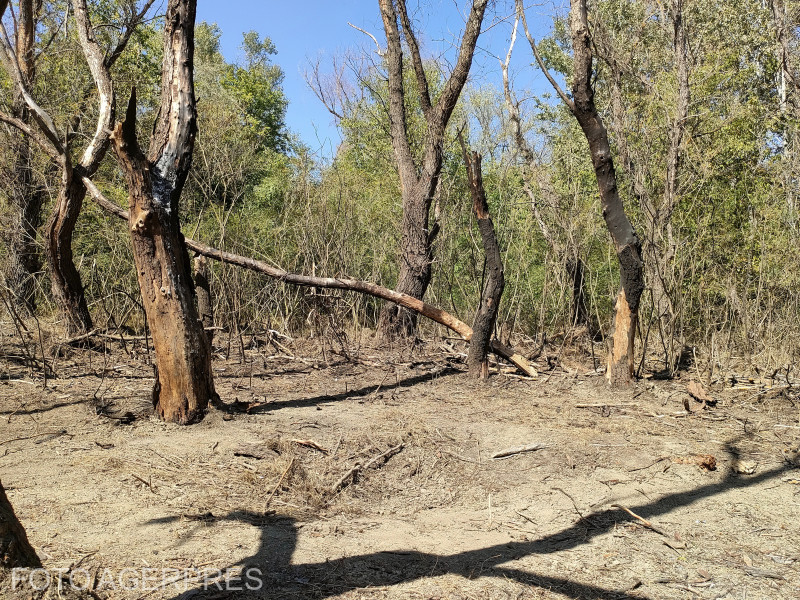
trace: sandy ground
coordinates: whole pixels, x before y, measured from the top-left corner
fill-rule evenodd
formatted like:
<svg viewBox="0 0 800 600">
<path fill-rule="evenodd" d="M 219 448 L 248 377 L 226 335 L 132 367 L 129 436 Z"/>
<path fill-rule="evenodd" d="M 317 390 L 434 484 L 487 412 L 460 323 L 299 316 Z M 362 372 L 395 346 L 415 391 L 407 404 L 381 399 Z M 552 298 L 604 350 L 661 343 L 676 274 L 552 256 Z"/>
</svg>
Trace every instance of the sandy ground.
<svg viewBox="0 0 800 600">
<path fill-rule="evenodd" d="M 211 598 L 720 599 L 795 599 L 800 597 L 800 474 L 793 452 L 800 441 L 797 404 L 790 392 L 750 384 L 710 390 L 718 404 L 705 408 L 686 394 L 688 380 L 641 381 L 625 392 L 610 391 L 599 375 L 578 365 L 544 373 L 535 381 L 495 373 L 487 384 L 468 380 L 460 360 L 433 349 L 388 353 L 360 349 L 357 356 L 341 357 L 306 344 L 291 358 L 253 347 L 243 357 L 215 360 L 216 385 L 227 408 L 211 411 L 203 423 L 184 428 L 153 419 L 148 399 L 153 376 L 146 355 L 75 350 L 57 362 L 57 380 L 28 379 L 25 367 L 0 359 L 0 477 L 48 573 L 5 575 L 0 592 L 9 598 Z M 490 458 L 499 450 L 539 443 L 542 448 L 503 459 Z"/>
</svg>

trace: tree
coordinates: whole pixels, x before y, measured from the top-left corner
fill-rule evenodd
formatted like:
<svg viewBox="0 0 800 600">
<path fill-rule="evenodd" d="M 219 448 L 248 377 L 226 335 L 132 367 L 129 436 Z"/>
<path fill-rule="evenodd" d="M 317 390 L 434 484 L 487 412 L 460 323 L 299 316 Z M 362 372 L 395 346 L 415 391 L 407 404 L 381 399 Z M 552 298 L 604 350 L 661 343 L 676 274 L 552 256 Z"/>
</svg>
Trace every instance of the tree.
<svg viewBox="0 0 800 600">
<path fill-rule="evenodd" d="M 29 541 L 22 525 L 19 521 L 7 497 L 1 481 L 0 484 L 0 568 L 30 568 L 41 567 L 41 562 Z M 2 7 L 0 3 L 0 16 L 2 13 Z"/>
<path fill-rule="evenodd" d="M 600 195 L 604 218 L 615 248 L 620 268 L 621 288 L 617 294 L 609 344 L 606 377 L 610 384 L 628 384 L 634 376 L 634 343 L 638 320 L 639 303 L 644 289 L 643 266 L 640 241 L 625 211 L 619 192 L 607 131 L 595 104 L 595 94 L 593 84 L 593 44 L 589 27 L 586 0 L 571 0 L 569 21 L 573 52 L 572 98 L 568 97 L 550 74 L 543 62 L 527 26 L 522 0 L 516 0 L 517 9 L 536 60 L 562 100 L 580 125 L 588 143 Z"/>
<path fill-rule="evenodd" d="M 24 101 L 34 124 L 29 124 L 23 119 L 0 113 L 0 119 L 14 126 L 39 145 L 59 168 L 61 177 L 58 197 L 47 225 L 46 253 L 50 269 L 53 294 L 65 317 L 67 334 L 73 336 L 87 333 L 93 326 L 79 272 L 74 263 L 72 251 L 72 238 L 86 193 L 84 178 L 90 178 L 96 173 L 108 149 L 111 129 L 115 120 L 116 99 L 110 70 L 124 50 L 133 32 L 155 0 L 148 0 L 141 11 L 137 13 L 134 5 L 129 7 L 119 37 L 108 51 L 101 47 L 91 24 L 86 0 L 73 0 L 73 7 L 79 40 L 98 94 L 97 121 L 95 132 L 77 161 L 73 160 L 75 134 L 84 114 L 78 114 L 77 121 L 69 123 L 66 135 L 59 131 L 51 115 L 33 98 L 28 79 L 14 55 L 7 39 L 3 35 L 1 55 L 5 69 L 14 83 L 15 91 Z M 91 94 L 91 86 L 84 91 L 87 102 Z"/>
<path fill-rule="evenodd" d="M 482 379 L 488 379 L 488 353 L 505 284 L 503 265 L 500 249 L 490 214 L 483 183 L 481 167 L 481 155 L 476 152 L 469 152 L 461 136 L 460 138 L 467 177 L 472 200 L 473 210 L 479 229 L 485 253 L 485 281 L 473 323 L 473 334 L 471 338 L 467 361 L 470 376 Z"/>
<path fill-rule="evenodd" d="M 473 0 L 461 42 L 457 61 L 438 98 L 432 98 L 418 42 L 407 12 L 405 0 L 378 0 L 387 41 L 385 59 L 388 72 L 388 109 L 391 139 L 396 167 L 400 178 L 403 213 L 401 227 L 401 242 L 399 252 L 399 272 L 395 290 L 418 299 L 423 299 L 431 279 L 432 244 L 438 232 L 438 225 L 430 226 L 430 209 L 437 187 L 442 166 L 445 131 L 467 79 L 488 0 Z M 403 49 L 401 39 L 401 28 L 409 51 L 426 128 L 421 161 L 414 160 L 407 123 L 407 108 L 405 98 Z M 416 330 L 416 314 L 407 312 L 395 304 L 388 304 L 383 308 L 379 321 L 379 328 L 385 338 L 405 337 L 413 335 Z"/>
<path fill-rule="evenodd" d="M 3 234 L 9 254 L 9 260 L 6 275 L 7 284 L 15 298 L 17 307 L 24 313 L 32 315 L 36 309 L 35 277 L 42 267 L 36 242 L 38 228 L 41 224 L 44 191 L 34 176 L 32 141 L 21 132 L 11 138 L 11 150 L 13 162 L 9 169 L 10 181 L 9 192 L 13 220 L 10 226 Z M 32 88 L 36 75 L 36 29 L 41 3 L 30 0 L 19 0 L 15 17 L 13 57 L 19 67 L 19 76 L 28 89 Z M 20 90 L 14 89 L 11 115 L 27 126 L 31 123 L 30 111 Z"/>
<path fill-rule="evenodd" d="M 164 31 L 164 50 L 161 78 L 161 103 L 146 156 L 140 148 L 136 133 L 137 106 L 135 88 L 132 92 L 124 120 L 116 126 L 112 135 L 114 151 L 125 175 L 130 201 L 129 219 L 137 277 L 156 356 L 156 378 L 153 391 L 153 401 L 159 415 L 166 421 L 187 424 L 201 420 L 210 402 L 217 399 L 212 376 L 210 346 L 197 312 L 189 258 L 179 222 L 179 200 L 190 168 L 197 127 L 193 72 L 196 0 L 169 0 Z"/>
</svg>

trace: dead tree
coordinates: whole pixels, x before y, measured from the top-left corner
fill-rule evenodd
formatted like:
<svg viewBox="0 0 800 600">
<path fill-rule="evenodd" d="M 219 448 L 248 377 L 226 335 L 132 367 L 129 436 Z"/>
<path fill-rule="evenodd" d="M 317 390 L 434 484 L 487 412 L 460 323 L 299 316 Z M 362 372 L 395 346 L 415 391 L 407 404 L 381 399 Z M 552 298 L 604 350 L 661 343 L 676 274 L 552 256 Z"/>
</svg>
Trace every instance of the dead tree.
<svg viewBox="0 0 800 600">
<path fill-rule="evenodd" d="M 8 167 L 10 177 L 9 196 L 12 222 L 3 234 L 9 255 L 6 280 L 15 298 L 16 306 L 22 313 L 32 315 L 36 309 L 35 276 L 42 268 L 36 241 L 38 228 L 41 224 L 44 190 L 35 180 L 33 173 L 33 151 L 31 140 L 23 134 L 16 134 L 11 138 L 11 151 L 14 162 Z M 41 4 L 30 0 L 20 0 L 15 18 L 13 56 L 19 67 L 19 75 L 29 89 L 32 85 L 36 75 L 35 31 Z M 14 89 L 11 110 L 13 117 L 28 125 L 31 121 L 30 112 L 20 91 Z"/>
<path fill-rule="evenodd" d="M 3 64 L 30 113 L 32 124 L 13 116 L 0 113 L 0 120 L 13 125 L 40 146 L 59 168 L 61 177 L 59 193 L 46 228 L 46 254 L 50 269 L 53 294 L 65 318 L 68 337 L 84 334 L 92 329 L 92 322 L 79 273 L 74 263 L 72 251 L 72 238 L 86 193 L 83 179 L 94 175 L 106 154 L 110 141 L 110 132 L 115 120 L 116 99 L 110 70 L 125 48 L 134 30 L 155 0 L 148 0 L 140 13 L 129 13 L 116 46 L 107 51 L 97 43 L 88 14 L 86 0 L 73 0 L 72 4 L 80 42 L 98 93 L 98 117 L 94 135 L 76 162 L 73 158 L 75 152 L 71 145 L 76 135 L 59 133 L 50 115 L 33 99 L 28 81 L 14 55 L 4 29 L 1 38 Z"/>
<path fill-rule="evenodd" d="M 417 39 L 408 14 L 405 0 L 378 0 L 387 41 L 385 60 L 388 72 L 388 108 L 391 138 L 395 161 L 400 180 L 403 211 L 399 255 L 399 273 L 395 290 L 418 299 L 423 298 L 431 279 L 432 245 L 439 228 L 438 223 L 430 224 L 430 209 L 441 171 L 446 128 L 467 79 L 488 0 L 473 0 L 461 42 L 457 61 L 438 98 L 432 98 Z M 401 31 L 406 43 L 417 84 L 417 91 L 426 126 L 422 157 L 418 162 L 413 155 L 407 123 L 404 80 L 404 64 Z M 394 304 L 388 304 L 383 309 L 379 318 L 379 328 L 383 336 L 388 339 L 411 336 L 416 332 L 416 313 L 409 312 Z"/>
<path fill-rule="evenodd" d="M 217 399 L 212 376 L 210 346 L 197 312 L 190 262 L 179 221 L 179 201 L 190 166 L 197 128 L 193 70 L 196 0 L 169 0 L 165 22 L 160 105 L 147 155 L 142 152 L 136 136 L 136 92 L 132 91 L 124 121 L 116 126 L 112 135 L 114 150 L 127 181 L 130 207 L 129 224 L 138 281 L 156 356 L 156 379 L 153 391 L 153 400 L 158 414 L 166 421 L 187 424 L 201 420 L 210 402 Z"/>
<path fill-rule="evenodd" d="M 473 206 L 485 253 L 485 279 L 478 308 L 473 321 L 473 333 L 468 352 L 467 363 L 470 376 L 482 379 L 488 379 L 488 353 L 505 284 L 503 264 L 482 181 L 481 156 L 476 152 L 469 153 L 461 136 L 458 136 L 462 149 Z"/>
<path fill-rule="evenodd" d="M 630 383 L 634 375 L 634 343 L 638 320 L 639 303 L 644 289 L 643 265 L 640 241 L 626 213 L 618 192 L 616 176 L 607 132 L 595 104 L 592 82 L 593 70 L 593 47 L 588 22 L 586 0 L 572 0 L 569 19 L 573 50 L 573 73 L 572 100 L 567 96 L 550 74 L 543 62 L 527 26 L 522 0 L 516 0 L 517 9 L 537 62 L 556 91 L 578 122 L 587 140 L 599 189 L 603 215 L 617 254 L 620 269 L 621 289 L 617 295 L 609 343 L 606 378 L 613 385 Z"/>
<path fill-rule="evenodd" d="M 0 483 L 0 567 L 8 569 L 17 568 L 36 568 L 42 566 L 40 560 L 28 539 L 25 531 L 18 519 L 7 497 L 1 482 Z M 0 17 L 2 12 L 0 9 Z"/>
<path fill-rule="evenodd" d="M 285 284 L 330 289 L 337 289 L 365 294 L 392 302 L 443 325 L 461 336 L 464 341 L 470 342 L 473 336 L 473 330 L 465 323 L 445 311 L 410 296 L 372 283 L 346 278 L 329 278 L 308 276 L 290 273 L 261 261 L 220 250 L 190 239 L 185 239 L 186 246 L 193 251 L 209 258 L 267 275 Z M 514 364 L 526 375 L 536 376 L 536 371 L 523 355 L 493 339 L 490 345 L 492 352 Z M 86 179 L 85 182 L 93 199 L 105 210 L 128 222 L 129 213 L 106 198 L 90 180 Z"/>
</svg>

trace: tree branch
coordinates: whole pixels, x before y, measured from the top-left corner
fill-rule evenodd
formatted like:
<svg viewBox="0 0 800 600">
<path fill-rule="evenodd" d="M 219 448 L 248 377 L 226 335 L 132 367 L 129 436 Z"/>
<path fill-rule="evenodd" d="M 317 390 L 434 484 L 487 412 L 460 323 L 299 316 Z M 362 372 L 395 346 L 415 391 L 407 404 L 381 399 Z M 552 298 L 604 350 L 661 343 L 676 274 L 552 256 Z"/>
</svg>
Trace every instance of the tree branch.
<svg viewBox="0 0 800 600">
<path fill-rule="evenodd" d="M 411 55 L 413 67 L 417 81 L 421 107 L 426 119 L 430 119 L 431 108 L 431 101 L 428 81 L 425 73 L 418 43 L 409 18 L 406 6 L 405 0 L 397 0 L 400 18 L 406 39 Z"/>
<path fill-rule="evenodd" d="M 15 53 L 11 47 L 7 31 L 4 24 L 0 21 L 0 55 L 0 59 L 23 99 L 31 111 L 33 117 L 39 126 L 43 133 L 60 154 L 66 155 L 66 151 L 60 139 L 54 123 L 48 113 L 41 108 L 30 95 L 21 72 Z"/>
<path fill-rule="evenodd" d="M 538 65 L 556 92 L 571 112 L 575 113 L 575 106 L 572 100 L 570 99 L 551 75 L 544 63 L 538 51 L 536 43 L 529 30 L 527 23 L 523 4 L 523 0 L 516 0 L 517 15 L 522 20 L 523 28 Z"/>
</svg>

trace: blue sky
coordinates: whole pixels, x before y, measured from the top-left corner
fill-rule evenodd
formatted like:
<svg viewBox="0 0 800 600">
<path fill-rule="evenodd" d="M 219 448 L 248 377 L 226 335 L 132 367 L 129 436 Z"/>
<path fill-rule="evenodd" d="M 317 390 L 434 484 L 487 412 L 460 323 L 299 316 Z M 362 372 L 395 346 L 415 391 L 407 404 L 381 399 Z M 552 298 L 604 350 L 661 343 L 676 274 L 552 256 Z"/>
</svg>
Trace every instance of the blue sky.
<svg viewBox="0 0 800 600">
<path fill-rule="evenodd" d="M 311 59 L 321 58 L 323 66 L 336 53 L 362 48 L 370 53 L 375 50 L 374 42 L 364 34 L 349 26 L 349 22 L 373 34 L 382 43 L 382 28 L 377 0 L 307 0 L 303 1 L 199 0 L 197 19 L 216 23 L 222 29 L 222 49 L 227 60 L 234 61 L 240 56 L 239 46 L 244 31 L 255 30 L 263 37 L 270 37 L 279 51 L 274 60 L 285 72 L 284 91 L 289 101 L 286 124 L 309 146 L 323 156 L 332 155 L 340 139 L 331 115 L 308 88 L 302 75 Z M 469 5 L 467 0 L 407 0 L 407 6 L 415 22 L 425 56 L 448 55 L 460 37 L 465 19 L 462 13 Z M 473 82 L 479 84 L 488 82 L 499 87 L 502 81 L 496 56 L 505 56 L 513 21 L 509 19 L 503 20 L 510 13 L 513 2 L 498 0 L 494 9 L 488 10 L 484 22 L 484 32 L 480 38 L 471 76 Z M 548 90 L 546 80 L 529 66 L 530 51 L 523 37 L 518 39 L 511 68 L 519 73 L 518 86 L 531 88 L 539 92 Z M 551 15 L 556 9 L 553 4 L 529 8 L 528 19 L 534 35 L 540 37 L 550 29 Z"/>
</svg>

